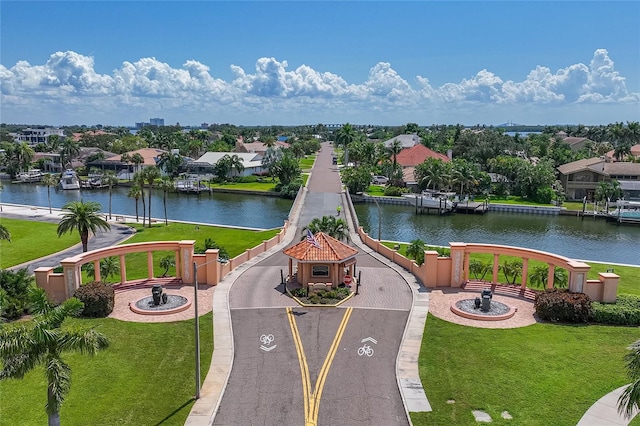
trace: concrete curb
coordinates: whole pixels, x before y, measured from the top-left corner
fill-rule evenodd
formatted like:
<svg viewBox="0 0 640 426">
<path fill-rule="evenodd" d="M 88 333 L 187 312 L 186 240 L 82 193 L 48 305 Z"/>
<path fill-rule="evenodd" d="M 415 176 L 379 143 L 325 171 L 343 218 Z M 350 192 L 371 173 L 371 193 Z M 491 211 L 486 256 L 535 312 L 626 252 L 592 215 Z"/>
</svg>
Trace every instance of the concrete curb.
<svg viewBox="0 0 640 426">
<path fill-rule="evenodd" d="M 637 409 L 629 419 L 618 413 L 617 406 L 618 399 L 623 392 L 629 385 L 625 385 L 612 391 L 601 398 L 592 405 L 583 416 L 577 424 L 577 426 L 625 426 L 629 424 L 638 413 Z"/>
</svg>

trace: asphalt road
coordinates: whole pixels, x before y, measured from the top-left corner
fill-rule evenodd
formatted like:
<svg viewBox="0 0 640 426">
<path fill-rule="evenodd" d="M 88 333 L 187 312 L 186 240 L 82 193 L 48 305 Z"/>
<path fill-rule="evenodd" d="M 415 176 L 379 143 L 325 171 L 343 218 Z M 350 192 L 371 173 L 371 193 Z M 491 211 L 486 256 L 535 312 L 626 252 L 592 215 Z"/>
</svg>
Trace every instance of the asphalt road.
<svg viewBox="0 0 640 426">
<path fill-rule="evenodd" d="M 371 426 L 408 425 L 396 380 L 395 371 L 396 357 L 409 311 L 400 310 L 327 308 L 310 308 L 294 307 L 290 316 L 286 308 L 232 309 L 231 314 L 234 328 L 235 356 L 232 372 L 214 422 L 215 425 L 305 425 L 305 398 L 322 391 L 318 398 L 317 425 Z M 308 367 L 309 388 L 305 394 L 298 352 L 302 353 Z M 296 341 L 289 318 L 294 318 L 301 347 L 300 352 L 296 348 Z M 336 335 L 341 333 L 341 338 L 336 346 Z M 352 312 L 345 323 L 346 311 Z"/>
</svg>

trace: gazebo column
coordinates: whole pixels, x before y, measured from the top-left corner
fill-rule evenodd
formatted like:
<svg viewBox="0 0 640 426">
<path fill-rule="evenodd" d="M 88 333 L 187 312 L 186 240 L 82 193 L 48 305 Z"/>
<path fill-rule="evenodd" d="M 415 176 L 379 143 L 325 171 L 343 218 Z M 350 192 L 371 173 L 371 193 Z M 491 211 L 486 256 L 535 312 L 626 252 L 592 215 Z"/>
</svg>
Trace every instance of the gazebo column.
<svg viewBox="0 0 640 426">
<path fill-rule="evenodd" d="M 493 284 L 497 284 L 498 282 L 499 261 L 499 254 L 494 254 L 493 266 L 492 283 Z"/>
<path fill-rule="evenodd" d="M 547 288 L 553 288 L 554 284 L 555 270 L 555 265 L 553 264 L 548 264 L 548 269 L 547 284 Z"/>
<path fill-rule="evenodd" d="M 126 282 L 126 265 L 125 256 L 126 255 L 123 254 L 119 255 L 120 273 L 120 283 L 122 283 Z"/>
<path fill-rule="evenodd" d="M 523 257 L 522 261 L 523 265 L 522 266 L 522 277 L 521 286 L 523 289 L 526 288 L 527 284 L 528 268 L 528 259 Z"/>
<path fill-rule="evenodd" d="M 98 282 L 101 281 L 100 264 L 100 259 L 98 259 L 93 261 L 94 271 L 94 280 Z"/>
<path fill-rule="evenodd" d="M 153 264 L 153 252 L 151 251 L 147 251 L 147 270 L 148 268 L 147 277 L 149 279 L 153 279 L 154 277 Z"/>
<path fill-rule="evenodd" d="M 452 265 L 451 271 L 450 282 L 452 287 L 460 287 L 463 283 L 464 256 L 466 248 L 466 244 L 458 242 L 450 242 L 450 254 Z"/>
</svg>

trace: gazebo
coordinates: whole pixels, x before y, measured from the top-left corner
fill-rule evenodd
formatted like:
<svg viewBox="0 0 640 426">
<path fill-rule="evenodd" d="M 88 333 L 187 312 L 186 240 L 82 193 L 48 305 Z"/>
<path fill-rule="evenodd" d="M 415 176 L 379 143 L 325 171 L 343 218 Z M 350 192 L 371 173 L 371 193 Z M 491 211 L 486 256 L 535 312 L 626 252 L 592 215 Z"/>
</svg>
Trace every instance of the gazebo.
<svg viewBox="0 0 640 426">
<path fill-rule="evenodd" d="M 293 260 L 297 261 L 297 272 L 295 276 L 296 280 L 304 288 L 321 284 L 334 288 L 342 283 L 350 284 L 355 271 L 356 258 L 358 250 L 322 232 L 313 235 L 309 233 L 307 238 L 294 245 L 283 250 L 283 253 L 289 257 L 289 276 L 291 280 L 294 276 Z"/>
</svg>

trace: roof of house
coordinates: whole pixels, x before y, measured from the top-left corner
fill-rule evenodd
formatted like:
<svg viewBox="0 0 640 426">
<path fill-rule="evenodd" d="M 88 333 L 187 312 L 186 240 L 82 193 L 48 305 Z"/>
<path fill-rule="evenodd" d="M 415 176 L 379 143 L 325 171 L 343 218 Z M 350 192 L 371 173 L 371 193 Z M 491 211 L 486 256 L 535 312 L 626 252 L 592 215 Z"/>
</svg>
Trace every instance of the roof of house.
<svg viewBox="0 0 640 426">
<path fill-rule="evenodd" d="M 409 148 L 421 143 L 421 138 L 415 134 L 402 134 L 387 140 L 383 142 L 386 148 L 390 148 L 393 143 L 396 139 L 401 142 L 403 148 Z"/>
<path fill-rule="evenodd" d="M 305 239 L 294 245 L 283 250 L 284 254 L 299 261 L 308 262 L 324 262 L 335 263 L 342 262 L 356 256 L 359 252 L 352 247 L 322 232 L 315 233 L 315 238 L 319 246 L 318 248 L 312 243 Z"/>
<path fill-rule="evenodd" d="M 137 150 L 128 152 L 129 156 L 131 157 L 136 154 L 139 154 L 143 157 L 144 161 L 141 165 L 148 166 L 154 166 L 157 164 L 157 160 L 159 156 L 167 151 L 161 149 L 151 148 L 143 148 Z M 106 158 L 105 161 L 112 162 L 121 162 L 121 154 Z"/>
<path fill-rule="evenodd" d="M 215 164 L 222 158 L 226 155 L 230 156 L 235 155 L 239 157 L 242 161 L 242 163 L 245 168 L 258 167 L 262 167 L 262 157 L 259 153 L 225 152 L 207 152 L 195 161 L 198 163 L 207 163 L 211 165 Z"/>
<path fill-rule="evenodd" d="M 398 154 L 396 159 L 397 163 L 404 167 L 416 166 L 424 162 L 428 158 L 432 158 L 439 159 L 446 162 L 450 161 L 449 157 L 443 154 L 434 151 L 421 144 L 419 144 L 410 148 L 404 149 Z"/>
<path fill-rule="evenodd" d="M 571 146 L 590 140 L 588 138 L 584 137 L 566 137 L 561 140 Z"/>
<path fill-rule="evenodd" d="M 622 162 L 612 162 L 608 163 L 605 163 L 604 168 L 605 173 L 612 175 L 621 175 L 636 176 L 640 176 L 640 163 Z"/>
<path fill-rule="evenodd" d="M 415 177 L 415 167 L 411 166 L 409 167 L 405 167 L 402 169 L 403 181 L 408 184 L 415 184 L 417 183 Z"/>
<path fill-rule="evenodd" d="M 636 145 L 631 146 L 630 151 L 631 151 L 631 155 L 636 156 L 640 156 L 640 144 L 636 144 Z M 612 159 L 615 159 L 615 150 L 610 150 L 612 151 L 609 151 L 604 155 Z"/>
<path fill-rule="evenodd" d="M 595 158 L 584 159 L 564 164 L 557 167 L 559 172 L 565 175 L 578 172 L 580 171 L 589 170 L 599 173 L 604 173 L 604 165 L 605 161 L 598 157 L 593 157 Z"/>
<path fill-rule="evenodd" d="M 83 133 L 73 133 L 72 136 L 73 140 L 77 142 L 81 140 L 81 139 L 85 134 L 89 136 L 95 136 L 113 134 L 113 133 L 106 132 L 102 130 L 89 130 Z"/>
<path fill-rule="evenodd" d="M 262 142 L 258 141 L 249 143 L 245 143 L 240 141 L 238 141 L 235 148 L 235 152 L 242 153 L 264 153 L 269 148 Z M 275 144 L 276 147 L 287 148 L 291 145 L 285 142 L 277 141 Z"/>
</svg>

